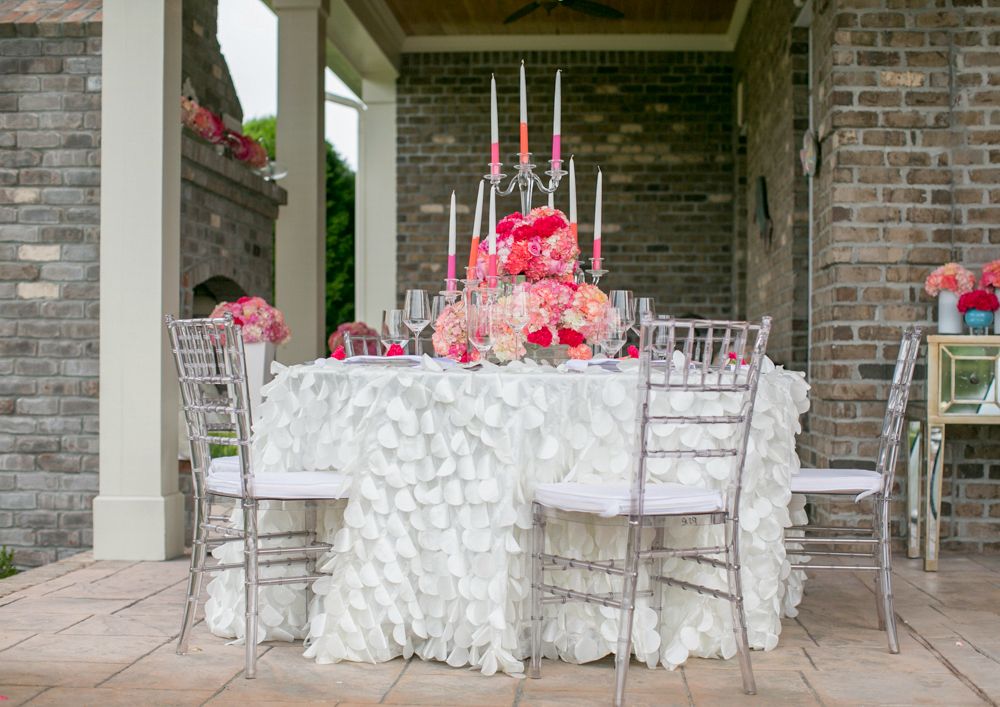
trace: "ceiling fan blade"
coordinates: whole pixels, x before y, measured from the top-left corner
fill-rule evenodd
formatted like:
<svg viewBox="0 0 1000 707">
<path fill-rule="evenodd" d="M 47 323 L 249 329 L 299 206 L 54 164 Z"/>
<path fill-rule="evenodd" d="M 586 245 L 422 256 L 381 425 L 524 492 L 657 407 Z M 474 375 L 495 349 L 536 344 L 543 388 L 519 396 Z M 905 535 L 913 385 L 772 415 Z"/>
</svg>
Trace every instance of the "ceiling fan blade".
<svg viewBox="0 0 1000 707">
<path fill-rule="evenodd" d="M 518 20 L 539 9 L 542 5 L 537 0 L 533 0 L 510 15 L 503 21 L 503 24 L 509 24 Z"/>
<path fill-rule="evenodd" d="M 610 19 L 619 19 L 624 18 L 624 13 L 612 7 L 590 0 L 560 0 L 560 4 L 570 9 L 589 15 Z"/>
</svg>

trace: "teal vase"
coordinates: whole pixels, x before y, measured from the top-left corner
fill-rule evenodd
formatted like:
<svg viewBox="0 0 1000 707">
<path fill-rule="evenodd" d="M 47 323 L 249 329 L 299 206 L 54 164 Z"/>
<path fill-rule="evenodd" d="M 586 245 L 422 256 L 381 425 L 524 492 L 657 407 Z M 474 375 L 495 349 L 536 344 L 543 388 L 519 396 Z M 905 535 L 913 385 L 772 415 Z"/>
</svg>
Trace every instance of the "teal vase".
<svg viewBox="0 0 1000 707">
<path fill-rule="evenodd" d="M 965 313 L 964 318 L 966 325 L 974 332 L 985 332 L 993 322 L 994 318 L 994 313 L 990 311 L 979 310 L 975 309 L 970 309 Z"/>
</svg>

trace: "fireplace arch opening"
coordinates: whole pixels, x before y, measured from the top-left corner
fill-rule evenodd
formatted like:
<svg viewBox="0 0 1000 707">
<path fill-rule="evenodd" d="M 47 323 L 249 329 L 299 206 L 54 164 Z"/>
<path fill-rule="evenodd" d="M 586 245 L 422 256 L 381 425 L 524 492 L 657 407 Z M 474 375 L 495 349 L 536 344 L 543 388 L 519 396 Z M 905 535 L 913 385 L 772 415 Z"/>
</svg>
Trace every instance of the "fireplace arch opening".
<svg viewBox="0 0 1000 707">
<path fill-rule="evenodd" d="M 194 286 L 192 294 L 192 316 L 197 318 L 209 316 L 216 305 L 223 301 L 230 302 L 234 301 L 247 294 L 242 287 L 232 279 L 222 276 L 214 276 Z"/>
</svg>

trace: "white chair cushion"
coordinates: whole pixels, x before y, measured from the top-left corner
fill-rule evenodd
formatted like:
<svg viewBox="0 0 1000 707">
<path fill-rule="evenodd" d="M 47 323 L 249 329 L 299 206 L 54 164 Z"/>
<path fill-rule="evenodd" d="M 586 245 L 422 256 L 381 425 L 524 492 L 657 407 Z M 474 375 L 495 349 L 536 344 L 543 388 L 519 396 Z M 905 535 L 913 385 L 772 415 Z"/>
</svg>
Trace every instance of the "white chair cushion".
<svg viewBox="0 0 1000 707">
<path fill-rule="evenodd" d="M 571 482 L 540 484 L 535 491 L 535 500 L 545 506 L 571 512 L 593 513 L 605 517 L 627 515 L 631 507 L 630 487 L 625 484 L 594 484 Z M 710 512 L 724 510 L 721 492 L 674 483 L 647 484 L 644 505 L 644 515 L 666 515 Z"/>
<path fill-rule="evenodd" d="M 348 497 L 349 479 L 343 475 L 325 471 L 291 471 L 286 473 L 254 473 L 251 496 L 266 499 L 338 499 Z M 209 491 L 230 496 L 241 497 L 241 477 L 239 457 L 234 456 L 214 458 L 210 464 L 207 485 Z"/>
<path fill-rule="evenodd" d="M 791 477 L 791 489 L 793 493 L 805 494 L 814 493 L 845 494 L 855 493 L 859 494 L 856 501 L 881 490 L 882 480 L 880 475 L 874 471 L 859 469 L 828 469 L 804 468 Z"/>
</svg>

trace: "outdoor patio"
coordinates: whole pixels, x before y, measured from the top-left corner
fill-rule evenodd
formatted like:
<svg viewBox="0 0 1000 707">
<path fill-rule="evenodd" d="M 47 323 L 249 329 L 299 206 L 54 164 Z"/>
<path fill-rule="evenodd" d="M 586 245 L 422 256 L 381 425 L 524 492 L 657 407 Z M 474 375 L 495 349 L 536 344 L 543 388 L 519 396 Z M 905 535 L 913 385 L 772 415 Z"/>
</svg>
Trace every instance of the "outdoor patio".
<svg viewBox="0 0 1000 707">
<path fill-rule="evenodd" d="M 397 660 L 379 665 L 351 663 L 323 666 L 301 657 L 301 645 L 271 644 L 259 661 L 256 681 L 242 678 L 243 650 L 209 634 L 200 623 L 194 632 L 191 654 L 181 657 L 174 653 L 184 591 L 187 560 L 164 562 L 96 561 L 87 553 L 4 580 L 0 588 L 0 695 L 5 704 L 146 705 L 255 704 L 573 705 L 608 704 L 614 670 L 610 660 L 583 666 L 544 662 L 542 680 L 521 680 L 498 674 L 491 677 L 433 662 Z M 1000 604 L 1000 557 L 945 555 L 938 573 L 923 573 L 918 560 L 896 560 L 896 607 L 901 623 L 901 654 L 894 656 L 886 652 L 884 632 L 876 630 L 873 592 L 860 576 L 840 572 L 811 578 L 799 618 L 785 621 L 777 650 L 753 655 L 759 691 L 755 698 L 742 695 L 736 661 L 692 660 L 674 672 L 634 667 L 628 697 L 630 705 L 809 704 L 831 705 L 996 704 L 1000 699 L 1000 639 L 995 632 Z"/>
</svg>

